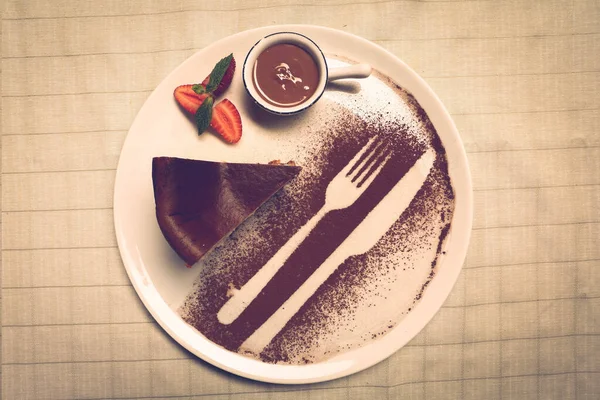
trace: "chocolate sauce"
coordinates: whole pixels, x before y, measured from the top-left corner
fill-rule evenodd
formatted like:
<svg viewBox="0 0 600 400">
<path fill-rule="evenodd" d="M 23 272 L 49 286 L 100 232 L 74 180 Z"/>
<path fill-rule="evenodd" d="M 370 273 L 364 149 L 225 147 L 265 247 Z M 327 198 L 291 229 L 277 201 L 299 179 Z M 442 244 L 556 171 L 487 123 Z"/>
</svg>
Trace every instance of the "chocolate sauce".
<svg viewBox="0 0 600 400">
<path fill-rule="evenodd" d="M 320 77 L 317 64 L 311 55 L 304 49 L 296 45 L 283 43 L 269 47 L 258 56 L 254 66 L 253 75 L 253 83 L 260 97 L 270 104 L 280 107 L 293 107 L 302 103 L 312 96 L 317 88 Z"/>
<path fill-rule="evenodd" d="M 249 221 L 238 228 L 222 247 L 215 250 L 206 258 L 194 292 L 190 295 L 181 310 L 182 317 L 209 339 L 230 350 L 245 354 L 240 345 L 311 275 L 404 175 L 428 147 L 436 151 L 436 159 L 428 177 L 404 213 L 372 249 L 363 254 L 347 258 L 273 339 L 261 354 L 248 354 L 267 362 L 300 364 L 318 361 L 382 336 L 401 320 L 393 316 L 382 325 L 354 335 L 352 341 L 342 340 L 340 345 L 335 339 L 342 324 L 348 331 L 369 323 L 355 316 L 359 308 L 367 309 L 383 295 L 373 288 L 386 287 L 385 282 L 401 281 L 404 271 L 415 270 L 413 254 L 429 249 L 430 259 L 420 260 L 428 265 L 417 285 L 408 295 L 409 302 L 396 313 L 407 314 L 420 298 L 435 275 L 443 241 L 448 232 L 454 207 L 454 196 L 449 176 L 445 151 L 432 124 L 413 97 L 399 89 L 406 102 L 414 109 L 413 117 L 426 131 L 426 140 L 418 140 L 411 134 L 405 120 L 383 122 L 376 125 L 367 123 L 349 112 L 341 113 L 322 134 L 323 146 L 311 145 L 314 150 L 302 161 L 303 169 L 298 178 L 268 201 Z M 328 183 L 373 136 L 385 138 L 394 150 L 393 157 L 366 191 L 350 208 L 328 213 L 233 324 L 223 325 L 218 320 L 216 314 L 227 300 L 230 287 L 240 288 L 262 267 L 281 246 L 323 206 Z M 388 293 L 393 308 L 396 293 Z M 328 340 L 336 343 L 335 348 L 326 344 Z"/>
</svg>

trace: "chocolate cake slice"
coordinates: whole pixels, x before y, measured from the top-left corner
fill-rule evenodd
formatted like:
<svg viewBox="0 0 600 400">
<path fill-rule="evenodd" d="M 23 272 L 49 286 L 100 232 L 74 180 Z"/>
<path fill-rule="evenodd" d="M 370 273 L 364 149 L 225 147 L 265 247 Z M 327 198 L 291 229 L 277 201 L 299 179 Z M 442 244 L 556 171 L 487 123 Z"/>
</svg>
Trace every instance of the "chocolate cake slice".
<svg viewBox="0 0 600 400">
<path fill-rule="evenodd" d="M 168 157 L 155 157 L 153 161 L 152 172 L 157 220 L 165 238 L 178 255 L 189 265 L 196 263 L 223 238 L 227 236 L 259 207 L 286 184 L 298 175 L 302 168 L 296 166 L 263 164 L 246 164 L 214 162 Z"/>
</svg>

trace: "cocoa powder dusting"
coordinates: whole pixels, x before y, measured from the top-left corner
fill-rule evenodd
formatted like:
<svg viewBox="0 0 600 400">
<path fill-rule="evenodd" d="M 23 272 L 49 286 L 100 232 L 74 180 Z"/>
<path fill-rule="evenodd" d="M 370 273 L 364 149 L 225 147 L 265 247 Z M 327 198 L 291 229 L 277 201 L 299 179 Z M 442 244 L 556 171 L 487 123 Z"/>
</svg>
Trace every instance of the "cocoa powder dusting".
<svg viewBox="0 0 600 400">
<path fill-rule="evenodd" d="M 445 150 L 426 114 L 411 95 L 397 87 L 396 92 L 412 110 L 412 126 L 407 126 L 406 120 L 385 116 L 378 124 L 369 123 L 350 112 L 338 113 L 328 127 L 319 132 L 320 143 L 310 142 L 298 150 L 297 164 L 303 167 L 300 176 L 266 203 L 215 250 L 204 258 L 194 291 L 189 295 L 180 312 L 184 320 L 214 342 L 226 348 L 267 362 L 299 364 L 317 362 L 380 337 L 395 327 L 421 297 L 435 274 L 444 241 L 449 232 L 454 206 L 454 195 L 449 176 Z M 436 151 L 436 159 L 429 175 L 407 209 L 373 248 L 363 254 L 347 258 L 274 338 L 261 354 L 249 354 L 239 346 L 276 311 L 347 237 L 414 164 L 429 147 Z M 393 149 L 393 156 L 375 180 L 351 207 L 327 214 L 261 292 L 231 325 L 222 325 L 217 319 L 217 313 L 232 293 L 250 279 L 293 234 L 324 205 L 326 186 L 371 137 L 385 137 Z M 363 316 L 376 306 L 382 320 L 373 326 L 364 323 Z M 401 286 L 405 275 L 420 283 L 409 288 Z M 421 138 L 414 135 L 415 122 L 425 134 Z M 400 296 L 408 300 L 394 307 L 395 301 Z M 416 268 L 419 263 L 426 263 L 428 270 Z"/>
</svg>

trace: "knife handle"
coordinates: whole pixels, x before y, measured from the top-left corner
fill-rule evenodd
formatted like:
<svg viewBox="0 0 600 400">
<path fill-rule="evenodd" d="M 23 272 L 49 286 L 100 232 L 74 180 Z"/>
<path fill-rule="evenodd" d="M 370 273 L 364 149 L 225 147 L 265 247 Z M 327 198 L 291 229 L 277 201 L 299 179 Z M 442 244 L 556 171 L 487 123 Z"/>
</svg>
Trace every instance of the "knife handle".
<svg viewBox="0 0 600 400">
<path fill-rule="evenodd" d="M 230 324 L 237 319 L 240 315 L 261 291 L 285 263 L 285 262 L 330 209 L 325 206 L 293 235 L 271 258 L 260 270 L 237 291 L 235 291 L 225 304 L 221 308 L 217 314 L 218 321 L 225 325 Z"/>
<path fill-rule="evenodd" d="M 286 301 L 282 306 L 241 345 L 241 349 L 248 350 L 255 354 L 260 354 L 263 350 L 280 331 L 284 328 L 287 323 L 300 309 L 305 303 L 341 264 L 349 257 L 349 253 L 353 253 L 349 245 L 342 245 L 337 248 L 305 282 Z"/>
</svg>

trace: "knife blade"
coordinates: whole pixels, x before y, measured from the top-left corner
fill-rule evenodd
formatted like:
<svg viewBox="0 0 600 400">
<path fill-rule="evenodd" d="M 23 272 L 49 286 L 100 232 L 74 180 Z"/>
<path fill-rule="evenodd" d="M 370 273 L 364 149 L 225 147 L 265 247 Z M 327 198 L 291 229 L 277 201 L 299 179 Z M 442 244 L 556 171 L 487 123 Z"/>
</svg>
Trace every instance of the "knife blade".
<svg viewBox="0 0 600 400">
<path fill-rule="evenodd" d="M 432 148 L 425 152 L 392 189 L 373 209 L 346 239 L 277 311 L 247 339 L 242 344 L 240 348 L 259 355 L 263 350 L 305 303 L 338 267 L 349 257 L 362 254 L 370 250 L 402 215 L 424 183 L 433 165 L 435 158 L 435 152 Z"/>
</svg>

